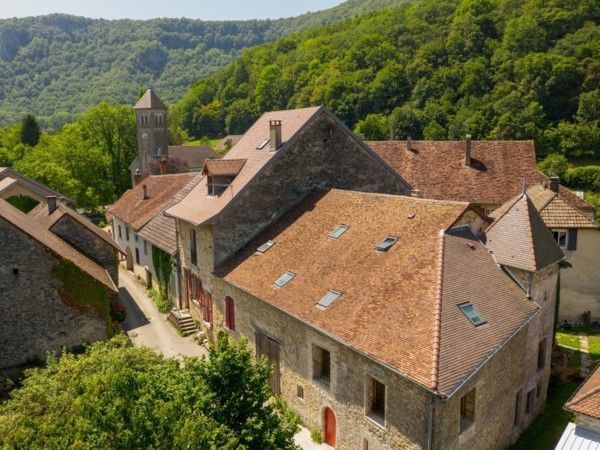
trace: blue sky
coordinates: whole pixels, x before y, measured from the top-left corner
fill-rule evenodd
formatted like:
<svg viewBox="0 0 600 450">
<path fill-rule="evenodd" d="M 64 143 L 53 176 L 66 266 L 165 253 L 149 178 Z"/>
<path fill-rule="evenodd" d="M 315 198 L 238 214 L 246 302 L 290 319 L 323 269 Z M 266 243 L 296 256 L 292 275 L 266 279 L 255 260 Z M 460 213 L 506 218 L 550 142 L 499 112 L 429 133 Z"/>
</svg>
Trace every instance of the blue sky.
<svg viewBox="0 0 600 450">
<path fill-rule="evenodd" d="M 54 13 L 64 13 L 88 17 L 112 19 L 119 18 L 128 18 L 145 19 L 159 17 L 180 17 L 197 18 L 206 20 L 249 19 L 276 18 L 294 16 L 306 12 L 329 8 L 343 2 L 343 0 L 165 0 L 0 0 L 0 18 L 33 16 Z"/>
</svg>

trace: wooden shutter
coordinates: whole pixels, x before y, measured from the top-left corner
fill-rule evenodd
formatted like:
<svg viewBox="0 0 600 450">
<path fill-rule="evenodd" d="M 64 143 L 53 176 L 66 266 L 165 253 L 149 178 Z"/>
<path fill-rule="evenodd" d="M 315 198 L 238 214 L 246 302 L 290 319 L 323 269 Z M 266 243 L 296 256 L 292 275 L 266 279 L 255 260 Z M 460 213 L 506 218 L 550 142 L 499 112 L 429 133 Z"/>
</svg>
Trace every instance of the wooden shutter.
<svg viewBox="0 0 600 450">
<path fill-rule="evenodd" d="M 267 360 L 272 367 L 272 373 L 269 381 L 269 385 L 274 395 L 280 395 L 280 375 L 279 344 L 265 335 L 257 331 L 255 334 L 256 348 L 256 352 L 258 356 L 265 356 Z"/>
<path fill-rule="evenodd" d="M 572 251 L 577 249 L 577 241 L 578 229 L 569 229 L 568 231 L 567 246 L 567 250 L 568 250 Z"/>
<path fill-rule="evenodd" d="M 235 305 L 234 301 L 231 297 L 227 296 L 225 299 L 225 311 L 226 325 L 229 330 L 235 331 L 235 318 L 234 305 Z"/>
</svg>

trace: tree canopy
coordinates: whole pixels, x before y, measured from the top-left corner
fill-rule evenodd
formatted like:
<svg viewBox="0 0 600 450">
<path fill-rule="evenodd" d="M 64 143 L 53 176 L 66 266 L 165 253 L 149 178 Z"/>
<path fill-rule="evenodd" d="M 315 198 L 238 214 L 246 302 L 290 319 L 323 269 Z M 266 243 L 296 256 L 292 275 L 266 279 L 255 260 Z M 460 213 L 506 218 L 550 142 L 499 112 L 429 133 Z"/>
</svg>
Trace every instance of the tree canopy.
<svg viewBox="0 0 600 450">
<path fill-rule="evenodd" d="M 176 449 L 180 448 L 249 449 L 281 449 L 294 448 L 293 437 L 298 427 L 298 419 L 280 399 L 272 399 L 267 382 L 271 370 L 262 357 L 255 361 L 245 341 L 230 344 L 226 335 L 222 333 L 206 359 L 186 359 L 182 362 L 158 356 L 148 348 L 133 348 L 123 334 L 107 342 L 91 344 L 81 356 L 65 353 L 59 357 L 49 357 L 46 368 L 29 369 L 22 387 L 11 392 L 9 400 L 0 405 L 0 444 L 13 448 L 111 448 L 130 449 L 139 448 Z"/>
</svg>

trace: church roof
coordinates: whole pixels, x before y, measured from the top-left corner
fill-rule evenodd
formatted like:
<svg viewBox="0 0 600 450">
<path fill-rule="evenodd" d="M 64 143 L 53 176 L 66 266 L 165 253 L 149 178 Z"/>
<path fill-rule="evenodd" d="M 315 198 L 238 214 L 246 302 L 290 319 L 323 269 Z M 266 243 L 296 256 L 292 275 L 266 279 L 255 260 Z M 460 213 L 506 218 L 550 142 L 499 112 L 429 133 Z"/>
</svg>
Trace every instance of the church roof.
<svg viewBox="0 0 600 450">
<path fill-rule="evenodd" d="M 528 271 L 535 272 L 563 259 L 564 255 L 556 243 L 550 231 L 545 224 L 540 214 L 527 194 L 523 192 L 486 231 L 487 245 L 492 252 L 499 264 Z"/>
<path fill-rule="evenodd" d="M 159 109 L 166 110 L 166 107 L 159 97 L 155 94 L 153 90 L 148 89 L 144 94 L 138 101 L 134 107 L 134 109 Z"/>
</svg>

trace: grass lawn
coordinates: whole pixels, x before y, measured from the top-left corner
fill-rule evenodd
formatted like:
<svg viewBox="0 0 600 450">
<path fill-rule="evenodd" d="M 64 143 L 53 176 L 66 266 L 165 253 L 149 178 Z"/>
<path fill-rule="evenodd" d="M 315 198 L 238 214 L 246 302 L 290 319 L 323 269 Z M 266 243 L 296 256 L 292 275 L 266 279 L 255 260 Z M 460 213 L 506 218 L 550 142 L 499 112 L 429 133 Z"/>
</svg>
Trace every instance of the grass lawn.
<svg viewBox="0 0 600 450">
<path fill-rule="evenodd" d="M 554 448 L 558 442 L 568 422 L 570 421 L 572 414 L 562 409 L 565 403 L 579 386 L 576 382 L 568 381 L 553 387 L 549 390 L 547 402 L 545 408 L 529 427 L 524 431 L 516 443 L 509 447 L 509 450 L 546 450 Z"/>
<path fill-rule="evenodd" d="M 593 360 L 600 360 L 600 335 L 589 335 L 588 338 L 589 351 L 590 355 Z"/>
<path fill-rule="evenodd" d="M 588 348 L 590 356 L 593 360 L 598 361 L 600 360 L 600 330 L 580 327 L 575 327 L 570 330 L 561 330 L 556 333 L 557 344 L 564 347 L 570 347 L 579 349 L 580 347 L 578 336 L 581 333 L 587 336 L 588 340 Z"/>
<path fill-rule="evenodd" d="M 572 334 L 568 332 L 561 332 L 556 332 L 556 337 L 558 345 L 564 347 L 568 347 L 576 349 L 580 349 L 580 342 L 578 336 Z"/>
</svg>

